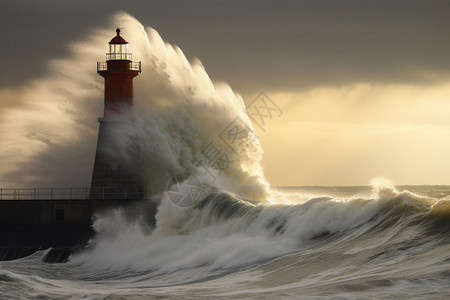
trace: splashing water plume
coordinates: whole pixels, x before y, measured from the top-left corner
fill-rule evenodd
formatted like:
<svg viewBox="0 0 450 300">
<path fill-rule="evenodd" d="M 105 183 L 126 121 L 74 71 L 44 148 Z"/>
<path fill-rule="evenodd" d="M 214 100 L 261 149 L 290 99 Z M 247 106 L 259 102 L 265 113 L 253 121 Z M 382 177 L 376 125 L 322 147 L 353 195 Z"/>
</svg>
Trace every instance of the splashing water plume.
<svg viewBox="0 0 450 300">
<path fill-rule="evenodd" d="M 122 157 L 137 168 L 143 168 L 149 185 L 165 183 L 177 173 L 188 173 L 204 176 L 195 158 L 210 141 L 219 142 L 218 135 L 231 122 L 237 118 L 251 130 L 252 126 L 246 114 L 243 99 L 224 83 L 213 83 L 199 60 L 188 61 L 180 49 L 164 42 L 155 29 L 145 27 L 127 13 L 118 13 L 110 23 L 121 24 L 123 34 L 129 42 L 134 58 L 142 61 L 142 73 L 134 83 L 135 105 L 133 111 L 123 117 L 130 121 L 115 136 Z M 13 135 L 10 130 L 3 130 L 0 137 L 9 143 L 1 151 L 2 162 L 6 167 L 2 169 L 1 177 L 4 185 L 41 186 L 88 186 L 91 174 L 97 126 L 96 120 L 101 114 L 102 93 L 103 89 L 102 79 L 92 71 L 95 61 L 103 59 L 112 26 L 95 30 L 87 40 L 72 44 L 72 57 L 53 61 L 50 66 L 51 75 L 41 80 L 33 82 L 21 95 L 26 104 L 25 108 L 12 109 L 1 121 L 2 128 L 17 128 Z M 252 199 L 262 200 L 266 198 L 267 188 L 260 165 L 262 151 L 257 141 L 240 154 L 234 156 L 228 170 L 217 175 L 214 185 L 218 188 L 241 194 Z"/>
</svg>

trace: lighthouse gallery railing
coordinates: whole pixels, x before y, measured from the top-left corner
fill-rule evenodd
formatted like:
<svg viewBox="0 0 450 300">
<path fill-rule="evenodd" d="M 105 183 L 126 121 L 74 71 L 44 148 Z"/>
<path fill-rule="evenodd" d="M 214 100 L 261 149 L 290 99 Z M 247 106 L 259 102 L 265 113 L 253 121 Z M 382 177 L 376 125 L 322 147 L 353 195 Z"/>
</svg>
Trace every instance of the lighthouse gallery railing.
<svg viewBox="0 0 450 300">
<path fill-rule="evenodd" d="M 136 71 L 141 72 L 141 62 L 131 62 L 129 67 L 128 67 L 124 70 L 125 69 L 121 69 L 119 70 L 130 71 Z M 108 69 L 107 62 L 97 62 L 97 72 L 102 71 L 108 71 Z M 111 71 L 115 71 L 117 70 L 111 69 Z"/>
</svg>

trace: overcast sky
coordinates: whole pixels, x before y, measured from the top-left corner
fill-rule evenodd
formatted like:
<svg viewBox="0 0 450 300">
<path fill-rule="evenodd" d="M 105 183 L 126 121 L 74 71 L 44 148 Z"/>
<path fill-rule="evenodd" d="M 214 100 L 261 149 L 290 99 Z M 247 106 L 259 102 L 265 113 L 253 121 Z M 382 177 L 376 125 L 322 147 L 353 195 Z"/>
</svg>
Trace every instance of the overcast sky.
<svg viewBox="0 0 450 300">
<path fill-rule="evenodd" d="M 2 32 L 0 87 L 0 108 L 21 105 L 9 95 L 46 74 L 48 60 L 68 55 L 68 43 L 80 40 L 94 28 L 104 26 L 115 12 L 124 11 L 135 17 L 143 24 L 155 28 L 165 41 L 178 45 L 189 59 L 200 58 L 212 80 L 224 80 L 249 103 L 262 90 L 283 110 L 283 115 L 269 123 L 266 132 L 259 132 L 265 153 L 263 164 L 268 180 L 275 185 L 366 185 L 372 177 L 383 176 L 399 184 L 449 184 L 450 119 L 446 113 L 450 111 L 450 1 L 202 1 L 87 1 L 46 1 L 2 0 L 0 21 Z"/>
</svg>

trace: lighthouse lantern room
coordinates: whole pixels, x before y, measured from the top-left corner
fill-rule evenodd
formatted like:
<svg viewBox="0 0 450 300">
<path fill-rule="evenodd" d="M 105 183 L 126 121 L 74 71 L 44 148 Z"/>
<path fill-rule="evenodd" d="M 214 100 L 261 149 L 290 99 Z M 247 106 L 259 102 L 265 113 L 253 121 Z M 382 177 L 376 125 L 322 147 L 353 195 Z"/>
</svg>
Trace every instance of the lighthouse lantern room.
<svg viewBox="0 0 450 300">
<path fill-rule="evenodd" d="M 115 31 L 117 32 L 117 36 L 114 37 L 109 43 L 109 52 L 107 55 L 107 60 L 131 60 L 131 53 L 128 53 L 128 49 L 129 43 L 124 39 L 120 35 L 120 28 Z"/>
</svg>

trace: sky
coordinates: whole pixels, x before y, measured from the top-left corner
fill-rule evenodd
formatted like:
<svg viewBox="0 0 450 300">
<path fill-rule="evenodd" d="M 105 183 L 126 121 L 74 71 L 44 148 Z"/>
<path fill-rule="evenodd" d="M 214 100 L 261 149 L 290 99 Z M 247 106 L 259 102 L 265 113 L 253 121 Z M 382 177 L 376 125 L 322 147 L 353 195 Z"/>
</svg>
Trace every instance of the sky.
<svg viewBox="0 0 450 300">
<path fill-rule="evenodd" d="M 26 105 L 18 95 L 32 83 L 48 74 L 50 61 L 70 55 L 68 45 L 85 37 L 91 29 L 104 26 L 113 14 L 122 11 L 132 15 L 144 25 L 154 27 L 164 40 L 180 47 L 188 59 L 199 58 L 213 81 L 225 81 L 242 96 L 247 106 L 262 92 L 281 110 L 261 128 L 255 126 L 264 151 L 262 165 L 267 181 L 277 186 L 312 185 L 366 185 L 375 177 L 384 177 L 396 184 L 450 184 L 450 146 L 450 1 L 168 1 L 69 1 L 43 0 L 39 1 L 3 0 L 0 21 L 4 43 L 0 49 L 0 121 L 10 109 Z M 67 154 L 75 158 L 77 153 Z"/>
</svg>

